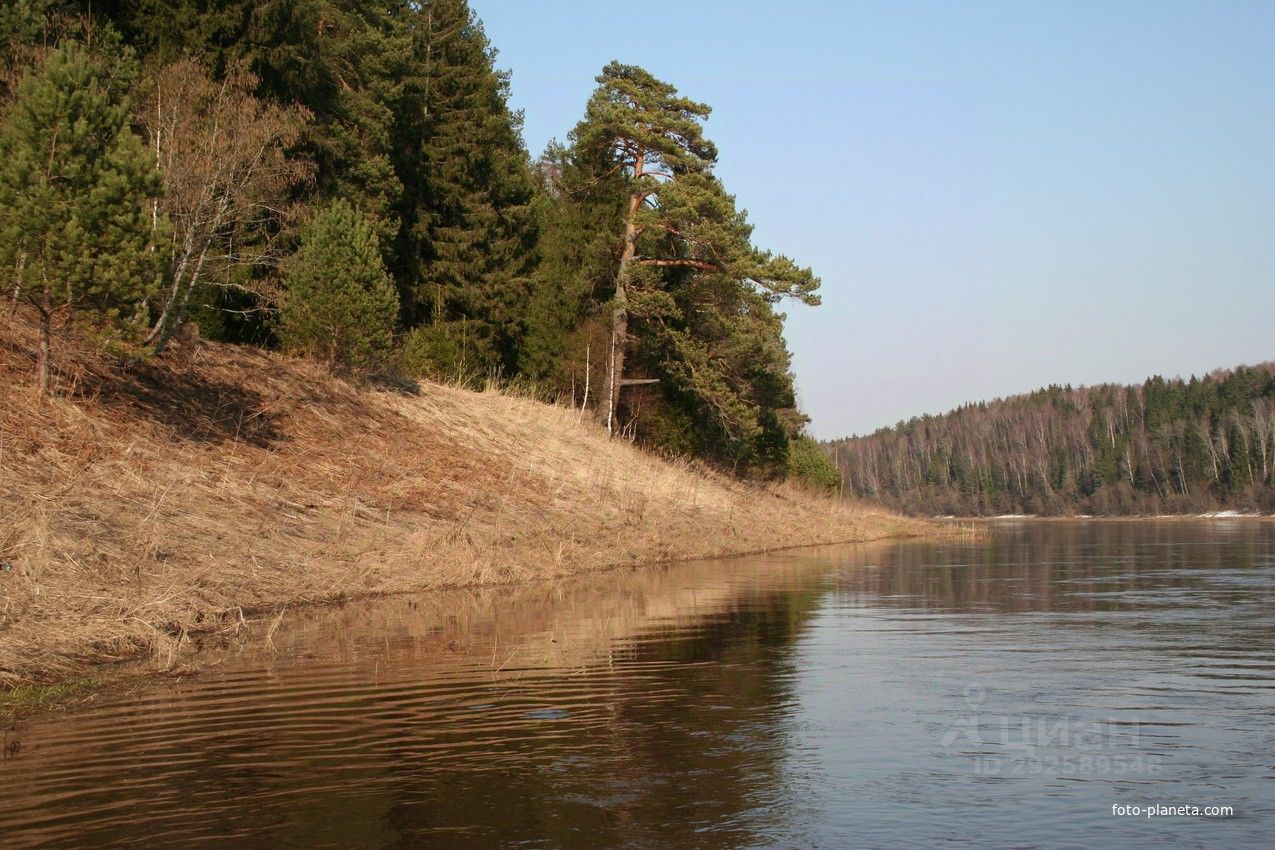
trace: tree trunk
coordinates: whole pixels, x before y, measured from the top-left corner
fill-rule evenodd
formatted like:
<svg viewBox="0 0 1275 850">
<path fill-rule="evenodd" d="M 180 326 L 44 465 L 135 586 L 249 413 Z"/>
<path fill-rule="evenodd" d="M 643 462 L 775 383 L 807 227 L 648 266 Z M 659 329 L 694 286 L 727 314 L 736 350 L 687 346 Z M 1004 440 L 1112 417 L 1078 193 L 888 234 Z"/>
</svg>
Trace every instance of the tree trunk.
<svg viewBox="0 0 1275 850">
<path fill-rule="evenodd" d="M 586 360 L 584 372 L 584 379 L 583 396 L 581 404 L 580 413 L 578 419 L 582 417 L 586 409 L 590 390 L 591 346 L 586 343 Z M 574 384 L 574 375 L 573 377 L 573 386 Z"/>
<path fill-rule="evenodd" d="M 156 321 L 145 341 L 149 345 L 156 345 L 165 334 L 166 330 L 170 323 L 170 317 L 180 296 L 185 278 L 185 271 L 194 250 L 189 232 L 183 241 L 181 252 L 173 268 L 172 279 L 164 304 Z"/>
<path fill-rule="evenodd" d="M 624 283 L 618 283 L 612 317 L 610 361 L 607 377 L 606 395 L 607 399 L 606 414 L 606 423 L 608 434 L 613 433 L 620 390 L 622 385 L 628 322 L 627 305 L 627 297 Z"/>
<path fill-rule="evenodd" d="M 23 279 L 26 261 L 26 254 L 24 251 L 20 256 L 17 266 L 12 293 L 12 308 L 11 315 L 16 315 L 17 310 L 22 289 Z"/>
<path fill-rule="evenodd" d="M 604 389 L 606 426 L 609 434 L 614 432 L 620 389 L 622 385 L 628 323 L 627 300 L 627 288 L 632 262 L 634 258 L 637 233 L 636 216 L 644 196 L 638 190 L 630 197 L 625 226 L 625 241 L 616 280 L 615 295 L 613 301 L 612 324 L 608 367 Z"/>
<path fill-rule="evenodd" d="M 51 326 L 51 313 L 41 308 L 41 333 L 39 346 L 37 354 L 37 376 L 39 389 L 42 394 L 48 395 L 50 388 L 50 376 Z"/>
<path fill-rule="evenodd" d="M 198 283 L 211 241 L 205 243 L 193 270 L 186 282 L 181 279 L 186 263 L 183 259 L 174 287 L 159 319 L 147 341 L 151 344 L 155 354 L 161 353 L 170 339 L 182 322 L 192 293 Z"/>
</svg>

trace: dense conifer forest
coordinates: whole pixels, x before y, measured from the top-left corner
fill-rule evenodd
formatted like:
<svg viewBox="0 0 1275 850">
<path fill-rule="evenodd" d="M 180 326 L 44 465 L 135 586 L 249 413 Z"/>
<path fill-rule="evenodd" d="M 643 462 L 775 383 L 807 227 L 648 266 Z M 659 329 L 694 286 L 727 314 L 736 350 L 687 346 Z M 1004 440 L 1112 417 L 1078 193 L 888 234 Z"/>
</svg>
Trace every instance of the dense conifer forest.
<svg viewBox="0 0 1275 850">
<path fill-rule="evenodd" d="M 40 327 L 32 379 L 48 392 L 59 392 L 59 338 L 87 333 L 126 359 L 161 356 L 170 338 L 188 323 L 207 339 L 283 350 L 316 359 L 344 374 L 442 380 L 470 385 L 509 381 L 595 416 L 608 430 L 668 454 L 695 457 L 751 477 L 802 476 L 827 483 L 831 472 L 803 430 L 778 305 L 783 299 L 818 304 L 818 278 L 796 262 L 754 246 L 746 217 L 713 172 L 718 150 L 703 132 L 710 109 L 635 65 L 610 63 L 566 140 L 533 157 L 523 146 L 519 115 L 509 107 L 510 79 L 466 0 L 97 0 L 13 0 L 0 8 L 0 267 L 8 310 Z"/>
<path fill-rule="evenodd" d="M 844 491 L 916 514 L 996 515 L 1010 513 L 1049 514 L 1140 514 L 1189 513 L 1223 509 L 1275 512 L 1275 362 L 1180 380 L 1154 377 L 1139 385 L 1053 386 L 1020 396 L 964 406 L 944 415 L 919 417 L 869 435 L 830 441 L 825 447 L 842 471 Z"/>
</svg>

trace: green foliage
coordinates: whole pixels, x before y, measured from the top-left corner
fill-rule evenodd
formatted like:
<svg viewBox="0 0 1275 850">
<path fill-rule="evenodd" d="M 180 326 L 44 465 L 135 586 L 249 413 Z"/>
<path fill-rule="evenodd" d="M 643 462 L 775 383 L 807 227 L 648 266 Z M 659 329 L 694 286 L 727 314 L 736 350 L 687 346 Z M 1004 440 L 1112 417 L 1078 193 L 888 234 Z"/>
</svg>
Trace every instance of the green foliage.
<svg viewBox="0 0 1275 850">
<path fill-rule="evenodd" d="M 578 333 L 586 323 L 599 317 L 599 294 L 612 288 L 616 272 L 616 258 L 612 249 L 620 238 L 622 196 L 613 184 L 596 182 L 591 168 L 577 162 L 566 148 L 554 143 L 538 165 L 543 184 L 535 202 L 538 235 L 537 266 L 531 279 L 531 292 L 524 319 L 524 335 L 519 344 L 518 371 L 532 379 L 549 383 L 562 392 L 570 387 L 572 374 L 582 375 L 586 359 L 593 365 L 605 362 L 606 343 L 600 334 L 597 347 L 592 349 L 595 333 Z"/>
<path fill-rule="evenodd" d="M 773 408 L 763 408 L 758 417 L 757 430 L 751 437 L 741 459 L 745 470 L 756 477 L 768 479 L 778 478 L 786 475 L 790 441 L 790 430 Z"/>
<path fill-rule="evenodd" d="M 642 404 L 641 436 L 645 445 L 667 457 L 692 457 L 703 453 L 703 447 L 699 444 L 695 420 L 687 408 L 657 397 L 647 404 Z"/>
<path fill-rule="evenodd" d="M 656 161 L 670 172 L 703 173 L 716 162 L 717 148 L 703 136 L 702 122 L 712 112 L 709 106 L 679 95 L 675 87 L 656 78 L 642 68 L 613 61 L 607 65 L 597 79 L 598 84 L 586 107 L 585 118 L 573 133 L 574 143 L 582 150 L 607 151 L 613 159 L 632 157 L 639 146 L 646 154 L 650 163 Z M 630 170 L 625 176 L 633 180 L 641 180 L 641 172 Z"/>
<path fill-rule="evenodd" d="M 783 473 L 787 441 L 798 434 L 804 419 L 795 410 L 790 358 L 782 337 L 782 318 L 772 307 L 782 296 L 817 305 L 818 278 L 787 258 L 762 251 L 751 243 L 752 227 L 712 171 L 718 151 L 702 132 L 710 107 L 679 95 L 675 88 L 636 66 L 612 63 L 605 67 L 568 149 L 553 149 L 545 164 L 552 211 L 544 228 L 542 275 L 538 275 L 524 360 L 542 374 L 553 355 L 580 357 L 540 327 L 554 323 L 540 316 L 595 315 L 604 305 L 616 323 L 615 338 L 625 340 L 614 356 L 623 367 L 620 379 L 632 374 L 659 379 L 660 405 L 628 389 L 617 396 L 621 422 L 632 423 L 640 439 L 668 446 L 668 410 L 678 408 L 695 432 L 697 451 L 738 470 L 765 477 Z M 610 351 L 604 348 L 597 359 L 605 371 Z M 601 393 L 600 407 L 606 408 L 609 385 Z"/>
<path fill-rule="evenodd" d="M 15 290 L 48 321 L 57 313 L 83 313 L 97 328 L 128 339 L 140 329 L 133 320 L 143 299 L 157 288 L 157 257 L 148 249 L 154 228 L 145 201 L 161 189 L 151 155 L 130 127 L 131 107 L 127 92 L 135 70 L 126 53 L 103 57 L 70 43 L 51 52 L 42 68 L 24 78 L 0 128 L 0 265 L 15 270 Z"/>
<path fill-rule="evenodd" d="M 0 9 L 0 104 L 11 98 L 14 69 L 29 65 L 60 41 L 92 32 L 94 43 L 130 46 L 146 70 L 144 86 L 129 62 L 99 63 L 96 73 L 126 122 L 125 94 L 136 88 L 141 106 L 132 119 L 149 131 L 166 184 L 154 231 L 136 202 L 129 221 L 92 231 L 103 243 L 79 254 L 95 266 L 90 285 L 111 290 L 75 295 L 117 328 L 153 320 L 156 351 L 188 308 L 210 337 L 285 347 L 342 367 L 365 368 L 396 352 L 398 367 L 415 376 L 467 381 L 494 374 L 528 379 L 548 395 L 615 412 L 616 428 L 664 452 L 702 457 L 750 476 L 783 476 L 805 420 L 796 409 L 790 361 L 776 304 L 785 296 L 816 305 L 819 281 L 808 268 L 755 246 L 747 216 L 713 171 L 718 151 L 702 127 L 710 109 L 634 64 L 608 63 L 567 145 L 552 144 L 533 168 L 521 140 L 521 116 L 509 108 L 509 74 L 495 68 L 495 51 L 466 0 L 225 0 L 156 0 L 87 4 L 67 0 L 16 0 Z M 150 168 L 143 149 L 127 131 L 110 157 L 137 160 L 118 169 Z M 162 298 L 154 297 L 156 270 L 137 263 L 170 254 Z M 145 196 L 156 188 L 119 186 L 84 198 Z M 140 236 L 167 247 L 142 256 Z M 404 337 L 391 343 L 394 306 Z M 45 227 L 51 206 L 26 217 Z M 299 244 L 297 255 L 280 266 L 275 260 Z M 2 258 L 18 266 L 19 247 Z M 298 239 L 293 222 L 310 220 Z M 72 227 L 67 238 L 90 239 Z"/>
<path fill-rule="evenodd" d="M 790 479 L 817 489 L 835 491 L 839 489 L 841 482 L 841 475 L 822 446 L 811 437 L 803 435 L 790 442 L 787 455 L 787 471 Z"/>
<path fill-rule="evenodd" d="M 920 417 L 871 435 L 840 441 L 840 455 L 848 491 L 906 510 L 924 513 L 1187 513 L 1226 507 L 1268 511 L 1275 507 L 1275 364 L 1264 364 L 1187 380 L 1154 377 L 1137 386 L 1049 387 L 1023 396 L 963 407 L 942 416 Z"/>
<path fill-rule="evenodd" d="M 516 370 L 534 257 L 535 221 L 531 172 L 520 135 L 521 117 L 509 111 L 509 76 L 494 69 L 494 51 L 465 0 L 435 0 L 412 11 L 412 54 L 417 59 L 402 82 L 403 96 L 418 108 L 406 113 L 400 130 L 399 173 L 406 187 L 398 249 L 404 272 L 404 313 L 409 325 L 464 322 L 475 367 L 511 373 Z"/>
<path fill-rule="evenodd" d="M 479 376 L 472 356 L 467 358 L 467 337 L 462 323 L 435 323 L 414 328 L 403 336 L 399 356 L 399 367 L 407 376 L 448 382 L 467 383 Z"/>
<path fill-rule="evenodd" d="M 550 145 L 537 167 L 541 183 L 534 207 L 537 218 L 537 265 L 531 280 L 531 293 L 524 316 L 524 335 L 519 344 L 518 368 L 520 373 L 561 393 L 574 390 L 573 400 L 582 401 L 587 371 L 592 382 L 591 399 L 598 399 L 607 358 L 607 334 L 604 325 L 604 306 L 616 279 L 617 261 L 614 248 L 623 237 L 622 213 L 625 201 L 622 185 L 597 178 L 606 168 L 602 157 L 592 159 L 555 142 Z"/>
<path fill-rule="evenodd" d="M 288 266 L 278 332 L 285 349 L 321 359 L 331 366 L 357 369 L 372 367 L 390 347 L 398 309 L 397 293 L 383 265 L 375 222 L 340 199 L 321 212 L 303 231 L 300 248 Z"/>
</svg>

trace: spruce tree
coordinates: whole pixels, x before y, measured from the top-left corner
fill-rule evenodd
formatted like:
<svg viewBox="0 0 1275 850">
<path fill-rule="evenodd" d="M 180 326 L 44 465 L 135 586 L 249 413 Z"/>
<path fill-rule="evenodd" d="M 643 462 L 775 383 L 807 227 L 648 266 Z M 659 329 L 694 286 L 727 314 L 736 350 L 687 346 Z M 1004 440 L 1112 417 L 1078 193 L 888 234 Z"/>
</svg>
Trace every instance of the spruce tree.
<svg viewBox="0 0 1275 850">
<path fill-rule="evenodd" d="M 154 226 L 147 201 L 161 189 L 152 156 L 130 126 L 131 106 L 126 93 L 132 70 L 126 54 L 110 59 L 70 43 L 51 52 L 42 68 L 24 78 L 0 128 L 0 264 L 15 275 L 9 289 L 36 309 L 41 329 L 37 366 L 39 387 L 48 392 L 53 330 L 59 318 L 82 316 L 95 329 L 128 338 L 139 332 L 139 307 L 157 285 L 157 255 L 148 248 Z"/>
<path fill-rule="evenodd" d="M 606 346 L 601 306 L 595 296 L 610 291 L 615 278 L 617 260 L 614 249 L 622 237 L 622 213 L 626 196 L 618 181 L 596 179 L 608 169 L 604 158 L 594 162 L 554 141 L 536 168 L 541 182 L 535 203 L 537 219 L 536 267 L 531 277 L 531 291 L 524 314 L 523 337 L 518 346 L 518 373 L 560 393 L 581 393 L 589 385 L 591 393 L 601 386 L 602 372 L 595 367 L 605 363 Z"/>
<path fill-rule="evenodd" d="M 399 302 L 393 283 L 383 266 L 375 222 L 340 199 L 323 210 L 303 230 L 300 248 L 288 264 L 278 332 L 285 349 L 323 360 L 331 368 L 360 369 L 372 366 L 391 346 Z"/>
<path fill-rule="evenodd" d="M 406 270 L 405 313 L 409 326 L 437 325 L 434 334 L 464 336 L 475 348 L 474 357 L 488 368 L 510 371 L 514 368 L 534 249 L 533 185 L 520 134 L 520 117 L 508 109 L 508 75 L 494 69 L 494 51 L 465 0 L 432 0 L 417 6 L 412 16 L 413 70 L 402 82 L 404 98 L 416 108 L 400 108 L 400 176 L 407 188 L 398 256 L 412 265 Z"/>
</svg>

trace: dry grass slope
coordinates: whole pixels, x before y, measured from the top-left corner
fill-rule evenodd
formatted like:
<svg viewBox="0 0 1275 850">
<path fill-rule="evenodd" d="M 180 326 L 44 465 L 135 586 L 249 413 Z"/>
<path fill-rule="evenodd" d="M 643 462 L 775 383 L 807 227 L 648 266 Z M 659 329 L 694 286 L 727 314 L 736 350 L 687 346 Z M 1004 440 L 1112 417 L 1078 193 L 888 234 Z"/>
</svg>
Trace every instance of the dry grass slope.
<svg viewBox="0 0 1275 850">
<path fill-rule="evenodd" d="M 151 653 L 168 664 L 192 635 L 231 628 L 247 613 L 373 594 L 552 577 L 628 563 L 725 555 L 797 545 L 923 533 L 926 524 L 781 488 L 759 488 L 649 455 L 624 442 L 611 441 L 574 411 L 508 395 L 425 384 L 417 395 L 352 385 L 311 364 L 260 351 L 186 339 L 159 360 L 124 366 L 80 342 L 62 345 L 59 397 L 44 400 L 32 388 L 33 332 L 21 316 L 0 318 L 0 560 L 10 568 L 0 572 L 0 685 L 56 679 L 89 664 Z"/>
</svg>

